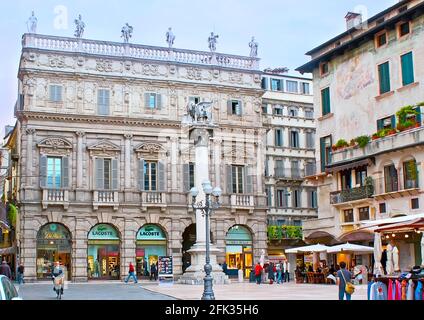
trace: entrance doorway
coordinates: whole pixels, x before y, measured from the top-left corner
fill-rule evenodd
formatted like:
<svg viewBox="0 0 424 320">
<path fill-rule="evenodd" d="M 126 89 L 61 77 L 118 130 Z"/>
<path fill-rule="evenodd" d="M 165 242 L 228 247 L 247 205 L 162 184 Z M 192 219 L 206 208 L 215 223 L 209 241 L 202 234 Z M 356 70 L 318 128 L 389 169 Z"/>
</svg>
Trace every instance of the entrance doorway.
<svg viewBox="0 0 424 320">
<path fill-rule="evenodd" d="M 71 280 L 71 261 L 72 239 L 70 231 L 64 225 L 53 223 L 42 226 L 37 235 L 37 252 L 36 269 L 37 279 L 51 279 L 51 273 L 55 262 L 58 261 L 64 270 L 68 280 Z"/>
<path fill-rule="evenodd" d="M 228 232 L 226 238 L 226 256 L 227 272 L 229 276 L 238 276 L 238 270 L 243 270 L 244 277 L 249 278 L 251 271 L 253 267 L 253 244 L 252 237 L 250 232 L 247 228 L 242 226 L 236 225 L 231 228 Z"/>
<path fill-rule="evenodd" d="M 89 233 L 88 240 L 87 270 L 89 279 L 97 279 L 118 280 L 120 277 L 120 239 L 117 231 L 113 226 L 106 224 L 100 224 L 93 227 Z"/>
<path fill-rule="evenodd" d="M 182 259 L 183 261 L 182 268 L 183 274 L 187 268 L 191 265 L 191 255 L 187 251 L 191 249 L 192 247 L 196 242 L 196 224 L 192 224 L 186 228 L 182 236 L 183 238 L 183 244 L 182 242 L 183 248 L 182 252 L 183 254 Z"/>
</svg>

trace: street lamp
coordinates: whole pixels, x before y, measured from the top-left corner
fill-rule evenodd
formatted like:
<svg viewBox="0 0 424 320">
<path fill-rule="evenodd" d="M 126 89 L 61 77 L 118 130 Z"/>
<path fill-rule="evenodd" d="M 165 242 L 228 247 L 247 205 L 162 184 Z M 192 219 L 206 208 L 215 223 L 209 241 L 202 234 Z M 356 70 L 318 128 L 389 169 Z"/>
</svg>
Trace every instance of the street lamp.
<svg viewBox="0 0 424 320">
<path fill-rule="evenodd" d="M 222 191 L 219 187 L 213 188 L 210 182 L 207 180 L 202 183 L 202 187 L 205 194 L 205 203 L 203 203 L 203 200 L 196 203 L 196 198 L 199 194 L 199 190 L 195 187 L 192 188 L 190 192 L 192 196 L 192 206 L 194 210 L 202 210 L 202 216 L 205 217 L 206 235 L 206 263 L 204 269 L 206 275 L 204 279 L 204 291 L 202 296 L 202 300 L 215 300 L 214 292 L 212 288 L 213 284 L 213 280 L 211 276 L 212 269 L 212 265 L 210 263 L 210 235 L 209 218 L 211 214 L 213 209 L 216 209 L 220 207 L 219 198 L 222 194 Z M 213 200 L 211 200 L 211 195 L 213 196 Z"/>
</svg>

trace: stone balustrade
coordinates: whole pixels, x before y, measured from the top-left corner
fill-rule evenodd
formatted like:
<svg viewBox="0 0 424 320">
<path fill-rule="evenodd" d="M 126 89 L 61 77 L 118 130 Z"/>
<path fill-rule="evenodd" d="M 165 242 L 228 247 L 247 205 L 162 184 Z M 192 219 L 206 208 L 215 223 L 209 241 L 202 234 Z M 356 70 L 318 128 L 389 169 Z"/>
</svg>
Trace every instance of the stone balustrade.
<svg viewBox="0 0 424 320">
<path fill-rule="evenodd" d="M 163 210 L 165 210 L 167 206 L 167 194 L 163 192 L 142 192 L 141 197 L 141 204 L 143 211 L 146 211 L 148 207 L 159 207 Z"/>
<path fill-rule="evenodd" d="M 68 209 L 69 205 L 69 192 L 68 190 L 60 189 L 43 189 L 42 203 L 43 209 L 47 209 L 49 205 L 63 205 L 65 210 Z"/>
<path fill-rule="evenodd" d="M 123 43 L 63 37 L 52 36 L 33 34 L 24 34 L 22 41 L 22 45 L 24 49 L 29 48 L 65 52 L 72 52 L 117 57 L 122 57 L 160 61 L 172 61 L 180 63 L 196 64 L 201 65 L 213 65 L 223 67 L 250 70 L 259 70 L 259 58 L 248 57 L 217 53 L 160 47 Z"/>
<path fill-rule="evenodd" d="M 231 212 L 234 212 L 233 213 L 238 209 L 245 209 L 249 210 L 249 213 L 253 213 L 254 205 L 254 196 L 250 195 L 238 194 L 235 194 L 231 195 L 230 200 Z"/>
<path fill-rule="evenodd" d="M 117 191 L 93 191 L 93 204 L 94 210 L 97 210 L 99 206 L 113 206 L 114 210 L 118 210 L 119 204 L 119 196 Z"/>
</svg>

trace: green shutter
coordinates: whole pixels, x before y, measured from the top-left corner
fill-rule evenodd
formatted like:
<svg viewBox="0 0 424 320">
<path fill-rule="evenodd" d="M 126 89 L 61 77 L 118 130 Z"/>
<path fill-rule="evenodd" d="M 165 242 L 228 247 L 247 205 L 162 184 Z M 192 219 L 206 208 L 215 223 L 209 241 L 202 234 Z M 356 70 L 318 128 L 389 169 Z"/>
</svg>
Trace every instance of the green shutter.
<svg viewBox="0 0 424 320">
<path fill-rule="evenodd" d="M 325 138 L 320 138 L 320 150 L 321 168 L 321 172 L 324 172 L 325 170 Z"/>
<path fill-rule="evenodd" d="M 396 128 L 396 115 L 392 115 L 391 120 L 391 125 L 392 129 Z"/>
<path fill-rule="evenodd" d="M 330 113 L 331 112 L 330 103 L 330 88 L 326 88 L 321 91 L 322 101 L 322 114 L 323 116 Z"/>
<path fill-rule="evenodd" d="M 379 65 L 379 76 L 380 90 L 380 94 L 383 94 L 388 92 L 391 90 L 390 87 L 390 79 L 389 62 L 386 62 L 386 63 Z"/>
<path fill-rule="evenodd" d="M 418 107 L 414 110 L 418 111 L 418 114 L 416 116 L 416 120 L 420 125 L 422 121 L 422 114 L 421 107 Z"/>
<path fill-rule="evenodd" d="M 377 121 L 377 131 L 382 130 L 384 126 L 383 121 L 382 119 L 378 120 Z"/>
<path fill-rule="evenodd" d="M 402 80 L 403 86 L 405 86 L 410 84 L 414 82 L 413 58 L 412 52 L 411 52 L 401 56 L 402 72 Z"/>
<path fill-rule="evenodd" d="M 227 190 L 227 194 L 231 194 L 233 193 L 232 184 L 232 167 L 231 165 L 227 165 L 226 168 L 226 176 Z"/>
</svg>

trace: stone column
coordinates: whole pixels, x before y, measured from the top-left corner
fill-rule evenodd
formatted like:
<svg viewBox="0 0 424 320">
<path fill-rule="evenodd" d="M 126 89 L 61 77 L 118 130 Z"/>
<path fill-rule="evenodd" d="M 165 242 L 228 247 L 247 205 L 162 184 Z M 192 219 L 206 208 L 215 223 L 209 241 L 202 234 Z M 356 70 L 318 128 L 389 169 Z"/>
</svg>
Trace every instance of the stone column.
<svg viewBox="0 0 424 320">
<path fill-rule="evenodd" d="M 131 141 L 134 135 L 130 134 L 125 134 L 125 171 L 124 175 L 125 179 L 124 185 L 126 190 L 131 188 L 131 180 L 132 182 L 131 175 Z"/>
<path fill-rule="evenodd" d="M 27 135 L 27 155 L 25 164 L 26 166 L 26 170 L 25 170 L 27 178 L 25 179 L 26 181 L 26 186 L 28 187 L 32 187 L 33 178 L 32 180 L 33 172 L 33 167 L 35 167 L 33 164 L 33 136 L 36 132 L 34 128 L 29 128 L 25 131 Z"/>
<path fill-rule="evenodd" d="M 76 134 L 78 138 L 77 141 L 77 189 L 82 189 L 83 187 L 83 137 L 85 136 L 85 132 L 79 131 Z"/>
<path fill-rule="evenodd" d="M 171 173 L 171 184 L 172 182 L 171 188 L 172 192 L 178 192 L 180 188 L 178 188 L 178 175 L 177 177 L 178 169 L 178 137 L 171 137 L 171 163 L 170 167 Z"/>
</svg>

